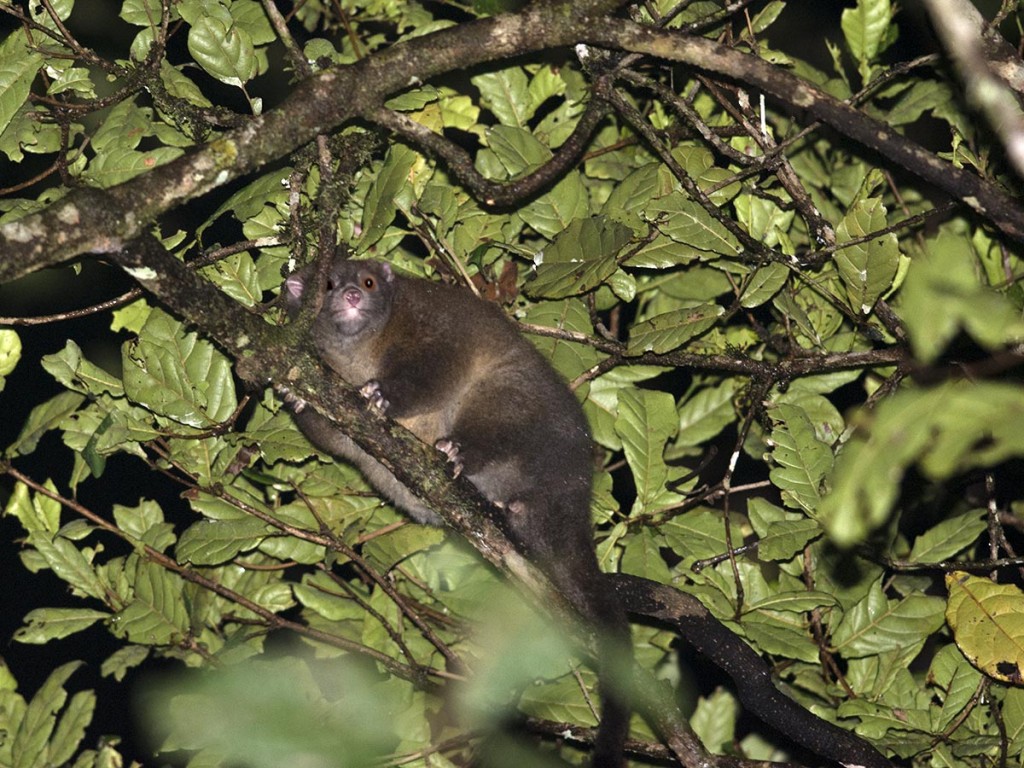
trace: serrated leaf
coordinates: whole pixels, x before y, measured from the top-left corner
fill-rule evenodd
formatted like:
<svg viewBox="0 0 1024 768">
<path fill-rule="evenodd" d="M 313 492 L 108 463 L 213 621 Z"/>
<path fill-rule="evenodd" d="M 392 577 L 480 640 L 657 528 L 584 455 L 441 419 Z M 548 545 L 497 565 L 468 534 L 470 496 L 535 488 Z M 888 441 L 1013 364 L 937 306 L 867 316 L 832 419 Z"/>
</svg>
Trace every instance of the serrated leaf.
<svg viewBox="0 0 1024 768">
<path fill-rule="evenodd" d="M 96 572 L 96 568 L 72 542 L 62 536 L 55 537 L 52 541 L 44 536 L 33 536 L 30 541 L 57 577 L 66 582 L 75 594 L 83 595 L 102 600 L 106 597 L 106 588 Z"/>
<path fill-rule="evenodd" d="M 659 230 L 676 242 L 691 248 L 707 253 L 728 256 L 737 256 L 742 250 L 734 236 L 718 221 L 711 216 L 703 207 L 679 193 L 674 193 L 654 201 L 646 210 L 647 216 L 656 221 Z"/>
<path fill-rule="evenodd" d="M 188 49 L 197 63 L 207 72 L 215 78 L 227 84 L 240 87 L 257 75 L 258 64 L 251 35 L 245 30 L 234 24 L 227 24 L 224 20 L 213 16 L 203 15 L 196 19 L 188 31 Z"/>
<path fill-rule="evenodd" d="M 472 77 L 471 81 L 480 92 L 480 104 L 491 111 L 501 124 L 512 126 L 525 127 L 535 111 L 529 88 L 529 80 L 521 67 L 516 66 L 493 72 L 486 73 Z"/>
<path fill-rule="evenodd" d="M 926 563 L 943 561 L 976 544 L 978 536 L 988 528 L 985 510 L 975 510 L 943 521 L 915 538 L 911 552 L 907 559 L 916 563 Z"/>
<path fill-rule="evenodd" d="M 823 530 L 817 521 L 809 519 L 800 520 L 783 520 L 770 523 L 766 534 L 758 540 L 758 558 L 765 561 L 781 561 L 790 559 L 799 552 L 812 540 L 823 534 Z"/>
<path fill-rule="evenodd" d="M 91 722 L 96 705 L 96 694 L 91 691 L 80 691 L 73 695 L 67 707 L 61 716 L 49 744 L 47 756 L 49 764 L 57 766 L 66 764 L 74 755 L 85 736 L 85 730 Z"/>
<path fill-rule="evenodd" d="M 40 361 L 43 368 L 68 389 L 85 394 L 98 395 L 106 392 L 116 397 L 124 394 L 120 380 L 85 359 L 79 346 L 69 338 L 63 350 L 57 353 L 43 356 Z"/>
<path fill-rule="evenodd" d="M 36 74 L 44 59 L 42 55 L 37 52 L 29 50 L 23 33 L 15 32 L 7 35 L 0 45 L 0 135 L 5 131 L 15 116 L 25 103 Z"/>
<path fill-rule="evenodd" d="M 721 513 L 710 510 L 693 510 L 682 515 L 674 517 L 662 526 L 662 532 L 673 551 L 681 558 L 694 560 L 705 559 L 719 555 L 726 550 L 725 528 Z"/>
<path fill-rule="evenodd" d="M 648 352 L 663 354 L 679 348 L 689 340 L 700 335 L 710 329 L 725 312 L 722 306 L 712 303 L 707 303 L 683 309 L 666 312 L 634 325 L 631 334 L 627 354 L 638 355 Z"/>
<path fill-rule="evenodd" d="M 936 597 L 919 594 L 913 594 L 889 600 L 882 591 L 879 583 L 875 582 L 866 596 L 849 610 L 833 630 L 832 643 L 837 652 L 848 658 L 864 657 L 899 648 L 917 648 L 942 625 L 944 618 L 945 601 Z"/>
<path fill-rule="evenodd" d="M 668 479 L 668 471 L 663 456 L 666 442 L 674 433 L 676 427 L 674 401 L 669 393 L 631 388 L 620 391 L 618 402 L 619 410 L 615 428 L 622 441 L 624 453 L 633 475 L 637 497 L 634 503 L 633 514 L 651 511 L 675 496 L 666 491 L 665 484 Z"/>
<path fill-rule="evenodd" d="M 58 426 L 64 418 L 78 409 L 85 400 L 83 395 L 72 392 L 63 392 L 34 407 L 26 419 L 18 436 L 5 452 L 8 457 L 28 455 L 34 451 L 39 441 L 45 433 Z"/>
<path fill-rule="evenodd" d="M 744 633 L 748 639 L 764 652 L 810 663 L 817 663 L 819 658 L 819 650 L 811 637 L 804 618 L 800 616 L 770 611 L 754 611 L 744 615 L 741 623 Z"/>
<path fill-rule="evenodd" d="M 964 572 L 951 572 L 944 577 L 949 595 L 945 617 L 953 633 L 956 644 L 973 665 L 995 679 L 1018 685 L 1024 684 L 1024 614 L 1021 610 L 1024 594 L 1020 588 L 1011 584 L 997 584 L 988 579 L 973 576 Z"/>
<path fill-rule="evenodd" d="M 912 347 L 916 356 L 926 364 L 936 359 L 955 336 L 963 329 L 978 343 L 988 349 L 997 349 L 1024 339 L 1024 323 L 1019 310 L 1006 297 L 978 281 L 975 271 L 976 257 L 969 242 L 959 233 L 947 228 L 929 245 L 927 256 L 913 259 L 900 292 L 901 315 L 906 324 Z"/>
<path fill-rule="evenodd" d="M 588 216 L 590 212 L 587 189 L 577 172 L 567 175 L 550 191 L 518 211 L 523 220 L 545 237 L 555 237 L 573 221 Z"/>
<path fill-rule="evenodd" d="M 662 191 L 660 186 L 661 182 L 658 163 L 649 163 L 633 171 L 625 178 L 614 185 L 608 198 L 602 207 L 602 213 L 608 217 L 639 229 L 642 225 L 638 215 Z M 636 266 L 645 266 L 643 263 Z"/>
<path fill-rule="evenodd" d="M 783 264 L 772 262 L 755 270 L 746 284 L 740 300 L 741 305 L 746 308 L 754 308 L 760 306 L 768 301 L 782 288 L 789 276 L 791 270 Z"/>
<path fill-rule="evenodd" d="M 68 679 L 83 663 L 78 661 L 73 661 L 65 664 L 54 670 L 29 702 L 22 720 L 14 736 L 11 746 L 12 768 L 34 768 L 47 763 L 46 750 L 56 722 L 56 713 L 63 707 L 68 695 L 63 686 Z"/>
<path fill-rule="evenodd" d="M 230 362 L 208 342 L 202 340 L 194 333 L 185 333 L 181 324 L 165 313 L 155 309 L 149 316 L 137 340 L 125 344 L 122 348 L 125 393 L 130 399 L 160 414 L 186 425 L 196 427 L 210 426 L 228 418 L 237 406 Z"/>
<path fill-rule="evenodd" d="M 877 300 L 891 287 L 899 266 L 900 256 L 898 241 L 894 233 L 888 233 L 855 245 L 841 248 L 835 253 L 834 261 L 846 289 L 850 305 L 857 313 L 866 314 L 872 311 Z M 886 209 L 879 198 L 856 201 L 836 229 L 837 242 L 841 244 L 886 227 Z"/>
<path fill-rule="evenodd" d="M 41 608 L 30 611 L 24 618 L 25 625 L 15 632 L 13 640 L 28 644 L 43 644 L 51 640 L 66 637 L 92 626 L 95 622 L 108 618 L 109 613 L 83 608 Z"/>
<path fill-rule="evenodd" d="M 189 630 L 188 616 L 183 597 L 184 584 L 180 577 L 165 570 L 155 563 L 137 559 L 134 582 L 134 597 L 128 605 L 111 618 L 111 632 L 131 642 L 146 645 L 167 645 L 186 637 Z"/>
<path fill-rule="evenodd" d="M 42 534 L 41 538 L 51 538 L 60 527 L 61 506 L 59 502 L 41 493 L 32 493 L 24 483 L 17 482 L 4 510 L 4 514 L 16 517 L 21 523 L 23 528 L 31 534 Z M 56 488 L 51 480 L 47 480 L 43 486 L 52 493 L 56 493 Z"/>
<path fill-rule="evenodd" d="M 84 179 L 102 188 L 113 187 L 171 161 L 183 154 L 183 149 L 176 147 L 159 147 L 145 152 L 118 145 L 96 156 L 87 166 L 83 175 Z"/>
<path fill-rule="evenodd" d="M 159 25 L 162 13 L 162 6 L 160 0 L 124 0 L 118 16 L 131 25 L 146 27 Z"/>
<path fill-rule="evenodd" d="M 842 12 L 841 25 L 848 47 L 859 62 L 870 62 L 885 48 L 889 33 L 888 28 L 892 20 L 892 9 L 889 0 L 858 0 L 855 8 L 847 8 Z"/>
<path fill-rule="evenodd" d="M 629 228 L 601 216 L 574 220 L 544 251 L 543 262 L 537 266 L 536 275 L 523 286 L 529 295 L 546 298 L 563 298 L 588 292 L 604 283 L 618 268 L 616 257 L 621 248 L 630 240 L 632 233 Z"/>
<path fill-rule="evenodd" d="M 262 292 L 255 263 L 249 253 L 243 252 L 220 259 L 214 264 L 201 270 L 201 273 L 229 296 L 244 306 L 252 307 L 262 302 Z"/>
<path fill-rule="evenodd" d="M 740 708 L 734 696 L 724 689 L 718 689 L 709 696 L 700 698 L 690 720 L 690 725 L 704 746 L 713 754 L 726 754 L 732 750 L 736 737 L 736 729 Z"/>
<path fill-rule="evenodd" d="M 358 244 L 358 251 L 363 252 L 378 242 L 393 221 L 397 210 L 396 199 L 409 182 L 409 175 L 418 158 L 413 151 L 402 145 L 395 144 L 390 147 L 383 163 L 376 177 L 368 190 L 364 204 L 362 221 L 363 233 Z"/>
<path fill-rule="evenodd" d="M 202 520 L 195 523 L 183 532 L 178 542 L 176 549 L 178 560 L 198 565 L 216 565 L 229 561 L 241 552 L 255 548 L 271 529 L 267 524 L 254 517 L 246 517 L 235 520 Z"/>
<path fill-rule="evenodd" d="M 727 426 L 735 421 L 736 415 L 733 400 L 737 391 L 738 383 L 736 379 L 727 379 L 719 384 L 701 388 L 679 405 L 678 412 L 679 422 L 675 446 L 699 446 L 717 435 Z"/>
<path fill-rule="evenodd" d="M 818 439 L 813 424 L 803 409 L 798 406 L 787 403 L 777 403 L 769 413 L 775 425 L 771 433 L 772 459 L 775 465 L 770 472 L 770 479 L 782 492 L 782 497 L 787 506 L 801 508 L 813 516 L 817 514 L 818 507 L 827 490 L 825 482 L 833 467 L 833 456 L 831 447 Z"/>
<path fill-rule="evenodd" d="M 671 577 L 668 567 L 661 553 L 663 542 L 656 538 L 650 529 L 644 528 L 636 535 L 628 539 L 625 545 L 619 568 L 621 572 L 636 575 L 662 583 L 671 583 Z"/>
<path fill-rule="evenodd" d="M 14 370 L 21 358 L 22 347 L 21 340 L 17 332 L 12 329 L 0 329 L 0 392 L 3 391 L 5 377 L 9 376 Z"/>
<path fill-rule="evenodd" d="M 149 657 L 150 649 L 142 645 L 127 645 L 120 648 L 103 661 L 100 668 L 101 675 L 105 677 L 112 677 L 119 682 L 123 681 L 128 671 L 138 666 Z"/>
</svg>

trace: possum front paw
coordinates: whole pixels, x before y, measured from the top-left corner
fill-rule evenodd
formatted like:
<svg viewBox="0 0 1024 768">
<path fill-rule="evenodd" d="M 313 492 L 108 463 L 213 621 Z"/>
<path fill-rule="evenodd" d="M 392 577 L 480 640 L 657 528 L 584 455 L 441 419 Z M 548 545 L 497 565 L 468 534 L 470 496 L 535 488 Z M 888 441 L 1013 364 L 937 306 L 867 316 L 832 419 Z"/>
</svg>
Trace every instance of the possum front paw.
<svg viewBox="0 0 1024 768">
<path fill-rule="evenodd" d="M 464 467 L 464 461 L 460 453 L 459 446 L 455 441 L 447 438 L 442 438 L 435 442 L 434 447 L 445 454 L 449 463 L 452 465 L 452 473 L 453 479 L 459 477 Z"/>
<path fill-rule="evenodd" d="M 383 396 L 379 382 L 371 379 L 365 383 L 360 389 L 360 393 L 368 402 L 371 408 L 375 411 L 382 414 L 387 410 L 390 405 L 389 401 Z"/>
</svg>

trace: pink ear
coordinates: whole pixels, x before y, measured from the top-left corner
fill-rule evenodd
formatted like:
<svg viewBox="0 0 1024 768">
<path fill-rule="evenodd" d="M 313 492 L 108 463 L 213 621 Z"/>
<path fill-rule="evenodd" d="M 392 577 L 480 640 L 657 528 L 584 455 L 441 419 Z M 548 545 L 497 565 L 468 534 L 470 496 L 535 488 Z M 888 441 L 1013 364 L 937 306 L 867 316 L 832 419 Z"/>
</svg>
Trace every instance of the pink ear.
<svg viewBox="0 0 1024 768">
<path fill-rule="evenodd" d="M 381 272 L 385 279 L 389 282 L 393 281 L 394 275 L 393 271 L 390 264 L 383 262 L 380 263 Z"/>
</svg>

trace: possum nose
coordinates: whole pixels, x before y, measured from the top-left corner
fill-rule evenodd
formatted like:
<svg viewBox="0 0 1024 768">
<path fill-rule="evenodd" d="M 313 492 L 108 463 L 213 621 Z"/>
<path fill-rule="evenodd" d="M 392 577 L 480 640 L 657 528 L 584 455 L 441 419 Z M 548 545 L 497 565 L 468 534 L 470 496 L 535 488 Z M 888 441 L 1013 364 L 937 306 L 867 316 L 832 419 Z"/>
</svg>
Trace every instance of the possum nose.
<svg viewBox="0 0 1024 768">
<path fill-rule="evenodd" d="M 347 288 L 343 294 L 345 302 L 354 308 L 360 304 L 362 297 L 361 291 L 357 288 Z"/>
</svg>

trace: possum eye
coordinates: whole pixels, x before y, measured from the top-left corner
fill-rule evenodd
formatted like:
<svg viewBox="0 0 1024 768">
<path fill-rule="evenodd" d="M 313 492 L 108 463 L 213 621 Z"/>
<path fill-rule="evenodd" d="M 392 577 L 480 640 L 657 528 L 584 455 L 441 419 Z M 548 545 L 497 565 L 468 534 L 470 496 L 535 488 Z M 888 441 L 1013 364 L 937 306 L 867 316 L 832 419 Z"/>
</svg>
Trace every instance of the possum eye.
<svg viewBox="0 0 1024 768">
<path fill-rule="evenodd" d="M 363 280 L 363 284 L 364 288 L 371 291 L 375 289 L 377 284 L 375 278 L 372 276 L 366 276 Z"/>
</svg>

